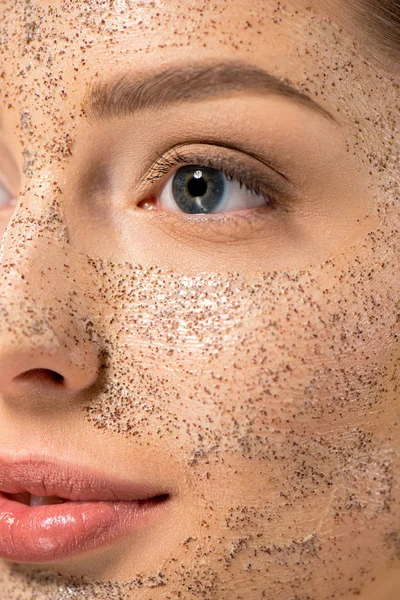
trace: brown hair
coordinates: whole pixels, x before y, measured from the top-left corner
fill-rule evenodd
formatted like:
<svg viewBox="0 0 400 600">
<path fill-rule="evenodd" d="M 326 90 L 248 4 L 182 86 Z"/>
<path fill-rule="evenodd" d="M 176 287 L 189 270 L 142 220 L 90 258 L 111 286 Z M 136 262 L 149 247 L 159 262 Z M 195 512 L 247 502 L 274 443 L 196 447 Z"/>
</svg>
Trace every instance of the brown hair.
<svg viewBox="0 0 400 600">
<path fill-rule="evenodd" d="M 381 49 L 390 57 L 396 60 L 400 60 L 400 0 L 351 0 L 349 3 L 354 11 L 357 19 L 368 35 L 374 42 L 377 47 Z"/>
</svg>

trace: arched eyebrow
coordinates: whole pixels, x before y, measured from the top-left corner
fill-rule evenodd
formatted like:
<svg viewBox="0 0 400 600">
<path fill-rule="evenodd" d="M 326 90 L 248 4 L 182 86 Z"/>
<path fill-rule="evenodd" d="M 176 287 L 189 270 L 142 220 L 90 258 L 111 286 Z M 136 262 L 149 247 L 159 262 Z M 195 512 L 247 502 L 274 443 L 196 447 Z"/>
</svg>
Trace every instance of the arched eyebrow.
<svg viewBox="0 0 400 600">
<path fill-rule="evenodd" d="M 82 111 L 89 121 L 130 115 L 146 109 L 162 109 L 174 104 L 191 103 L 238 92 L 250 92 L 258 94 L 273 94 L 292 99 L 313 110 L 331 121 L 337 122 L 331 113 L 314 100 L 288 82 L 273 75 L 258 67 L 246 63 L 228 62 L 210 64 L 192 64 L 181 66 L 175 66 L 141 77 L 131 73 L 127 73 L 90 84 L 82 102 Z"/>
</svg>

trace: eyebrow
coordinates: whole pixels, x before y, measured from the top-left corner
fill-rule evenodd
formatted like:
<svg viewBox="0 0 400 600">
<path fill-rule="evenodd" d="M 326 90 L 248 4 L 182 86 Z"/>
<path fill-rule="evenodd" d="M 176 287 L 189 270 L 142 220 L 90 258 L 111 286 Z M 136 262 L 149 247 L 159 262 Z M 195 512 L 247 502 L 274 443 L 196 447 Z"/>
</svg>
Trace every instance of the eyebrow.
<svg viewBox="0 0 400 600">
<path fill-rule="evenodd" d="M 90 84 L 83 98 L 82 111 L 89 121 L 130 115 L 148 109 L 156 109 L 161 110 L 173 104 L 192 103 L 203 101 L 213 97 L 223 96 L 230 93 L 251 91 L 262 95 L 273 94 L 292 99 L 324 116 L 332 121 L 337 122 L 333 115 L 314 100 L 285 80 L 273 75 L 258 67 L 248 64 L 233 62 L 210 64 L 191 64 L 183 66 L 173 66 L 143 77 L 128 73 L 118 76 L 107 81 L 99 81 Z"/>
</svg>

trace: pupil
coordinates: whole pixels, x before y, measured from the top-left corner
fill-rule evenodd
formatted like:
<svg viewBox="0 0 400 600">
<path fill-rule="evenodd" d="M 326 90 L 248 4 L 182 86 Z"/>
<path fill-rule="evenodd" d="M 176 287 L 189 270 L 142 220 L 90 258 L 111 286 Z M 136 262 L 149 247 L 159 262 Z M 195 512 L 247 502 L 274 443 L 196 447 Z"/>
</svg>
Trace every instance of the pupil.
<svg viewBox="0 0 400 600">
<path fill-rule="evenodd" d="M 174 200 L 179 209 L 186 213 L 193 214 L 206 214 L 219 211 L 224 204 L 227 193 L 227 189 L 229 185 L 225 176 L 221 171 L 212 168 L 199 165 L 189 165 L 181 167 L 176 173 L 172 181 L 172 192 Z"/>
<path fill-rule="evenodd" d="M 195 197 L 199 197 L 204 195 L 206 193 L 207 189 L 207 183 L 204 179 L 203 177 L 199 179 L 193 178 L 189 181 L 188 186 L 188 190 L 191 195 Z"/>
</svg>

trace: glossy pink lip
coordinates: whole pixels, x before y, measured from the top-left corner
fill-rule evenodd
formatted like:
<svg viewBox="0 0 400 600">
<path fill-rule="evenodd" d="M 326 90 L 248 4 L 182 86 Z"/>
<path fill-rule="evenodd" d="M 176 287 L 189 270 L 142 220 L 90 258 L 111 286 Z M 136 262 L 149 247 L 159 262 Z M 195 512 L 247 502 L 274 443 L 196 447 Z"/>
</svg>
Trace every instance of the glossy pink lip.
<svg viewBox="0 0 400 600">
<path fill-rule="evenodd" d="M 27 460 L 8 464 L 0 459 L 0 558 L 20 562 L 42 563 L 58 561 L 111 543 L 115 540 L 141 528 L 168 504 L 169 491 L 145 482 L 129 482 L 112 479 L 65 463 Z M 16 501 L 8 494 L 19 494 L 25 492 L 38 496 L 57 496 L 67 501 L 62 504 L 52 504 L 32 507 Z"/>
</svg>

